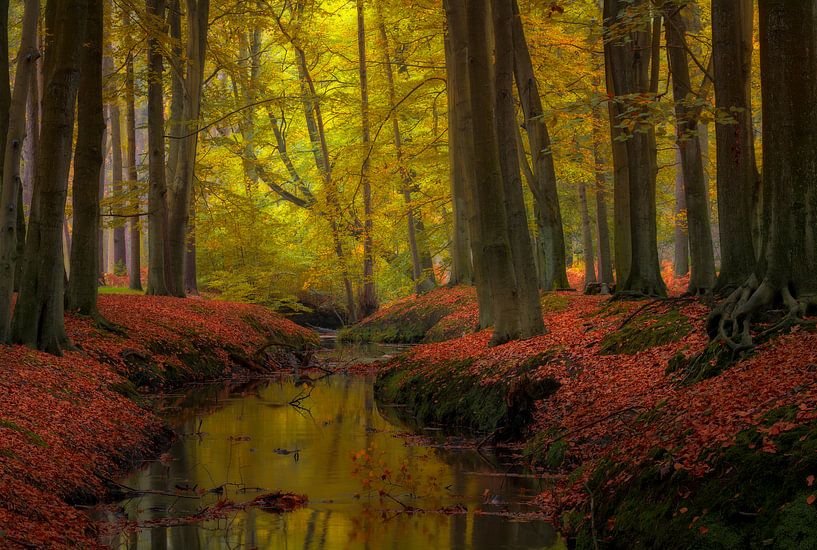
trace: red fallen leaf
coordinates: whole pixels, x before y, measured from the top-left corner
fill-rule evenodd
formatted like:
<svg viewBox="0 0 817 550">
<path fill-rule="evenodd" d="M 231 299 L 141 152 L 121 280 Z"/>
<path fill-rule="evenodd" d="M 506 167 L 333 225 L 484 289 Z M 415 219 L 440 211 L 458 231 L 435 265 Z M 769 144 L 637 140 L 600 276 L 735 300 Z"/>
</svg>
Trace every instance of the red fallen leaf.
<svg viewBox="0 0 817 550">
<path fill-rule="evenodd" d="M 814 475 L 810 475 L 806 477 L 807 484 L 809 487 L 813 486 L 815 480 L 815 476 Z"/>
<path fill-rule="evenodd" d="M 682 507 L 679 511 L 679 513 L 684 514 L 688 512 L 688 508 L 686 507 Z"/>
<path fill-rule="evenodd" d="M 702 534 L 706 534 L 709 530 L 707 527 L 703 526 L 702 525 L 699 529 L 699 533 Z"/>
<path fill-rule="evenodd" d="M 807 496 L 806 502 L 810 507 L 817 499 L 814 494 Z"/>
</svg>

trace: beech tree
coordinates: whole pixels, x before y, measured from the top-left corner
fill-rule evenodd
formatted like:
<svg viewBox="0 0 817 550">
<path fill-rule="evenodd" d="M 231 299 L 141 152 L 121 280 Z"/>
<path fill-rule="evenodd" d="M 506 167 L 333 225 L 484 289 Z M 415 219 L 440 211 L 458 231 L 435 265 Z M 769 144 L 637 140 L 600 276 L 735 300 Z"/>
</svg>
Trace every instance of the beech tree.
<svg viewBox="0 0 817 550">
<path fill-rule="evenodd" d="M 783 318 L 760 334 L 761 340 L 801 322 L 807 311 L 817 305 L 817 258 L 813 247 L 817 220 L 817 204 L 814 199 L 817 188 L 817 79 L 817 14 L 813 3 L 781 0 L 759 0 L 761 82 L 764 119 L 768 121 L 762 128 L 763 162 L 763 195 L 768 198 L 761 256 L 757 269 L 714 311 L 709 320 L 709 332 L 739 352 L 753 346 L 752 321 L 782 303 L 785 313 Z"/>
<path fill-rule="evenodd" d="M 71 151 L 78 83 L 79 57 L 85 33 L 85 22 L 89 7 L 87 0 L 49 0 L 46 9 L 45 25 L 44 78 L 40 140 L 41 151 L 48 151 L 47 155 L 38 155 L 28 233 L 25 247 L 23 276 L 12 322 L 12 341 L 57 354 L 69 344 L 64 325 L 64 280 L 62 234 Z"/>
</svg>

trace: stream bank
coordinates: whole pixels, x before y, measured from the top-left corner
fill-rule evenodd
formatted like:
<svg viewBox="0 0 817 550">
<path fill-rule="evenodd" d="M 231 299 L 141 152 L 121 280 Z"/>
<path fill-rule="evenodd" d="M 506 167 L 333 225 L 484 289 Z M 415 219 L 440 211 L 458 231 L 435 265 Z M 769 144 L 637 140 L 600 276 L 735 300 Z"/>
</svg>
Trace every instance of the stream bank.
<svg viewBox="0 0 817 550">
<path fill-rule="evenodd" d="M 105 498 L 110 481 L 166 448 L 172 437 L 160 419 L 142 406 L 142 391 L 168 391 L 188 383 L 220 379 L 240 379 L 271 372 L 300 363 L 299 350 L 319 344 L 317 336 L 262 307 L 196 299 L 114 295 L 99 297 L 99 312 L 122 329 L 119 333 L 105 331 L 86 318 L 66 317 L 67 333 L 78 349 L 59 358 L 18 346 L 0 346 L 0 396 L 0 546 L 28 548 L 56 548 L 93 547 L 99 544 L 95 527 L 81 508 Z"/>
<path fill-rule="evenodd" d="M 523 461 L 548 479 L 536 502 L 580 548 L 801 548 L 817 546 L 817 488 L 813 485 L 817 470 L 817 386 L 813 382 L 817 366 L 817 334 L 804 330 L 778 337 L 731 364 L 706 359 L 712 351 L 703 325 L 709 308 L 698 300 L 682 298 L 648 302 L 610 301 L 605 297 L 558 293 L 543 296 L 544 321 L 549 332 L 543 336 L 489 348 L 490 331 L 473 332 L 475 305 L 473 300 L 450 310 L 443 319 L 463 321 L 451 332 L 463 334 L 435 344 L 425 335 L 426 342 L 390 362 L 378 371 L 378 396 L 385 401 L 406 406 L 409 414 L 422 423 L 461 425 L 484 431 L 486 445 L 513 433 L 525 449 Z M 388 326 L 405 317 L 407 311 L 422 312 L 429 299 L 419 296 L 416 308 L 406 299 L 393 311 L 386 307 L 363 326 Z M 530 410 L 509 414 L 521 391 L 539 387 L 521 402 L 531 405 Z M 438 293 L 432 301 L 446 303 Z"/>
</svg>

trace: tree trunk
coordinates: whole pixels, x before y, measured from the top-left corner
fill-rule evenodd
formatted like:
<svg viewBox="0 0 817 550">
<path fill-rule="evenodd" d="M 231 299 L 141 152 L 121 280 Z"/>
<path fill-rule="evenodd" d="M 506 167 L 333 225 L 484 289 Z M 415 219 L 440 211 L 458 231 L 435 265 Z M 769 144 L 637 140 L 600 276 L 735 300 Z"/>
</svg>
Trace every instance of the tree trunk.
<svg viewBox="0 0 817 550">
<path fill-rule="evenodd" d="M 445 0 L 444 4 L 452 55 L 454 61 L 448 74 L 449 82 L 448 89 L 453 92 L 457 126 L 455 130 L 457 136 L 455 153 L 462 177 L 467 218 L 468 234 L 471 251 L 470 257 L 473 268 L 473 279 L 476 286 L 479 309 L 479 328 L 486 328 L 494 324 L 494 314 L 485 262 L 482 256 L 482 234 L 477 213 L 478 207 L 475 191 L 476 186 L 474 137 L 468 59 L 468 43 L 466 14 L 463 4 L 455 0 Z"/>
<path fill-rule="evenodd" d="M 596 211 L 596 224 L 599 252 L 598 256 L 599 260 L 598 275 L 599 282 L 606 286 L 606 290 L 609 290 L 614 281 L 609 232 L 607 202 L 606 196 L 609 182 L 606 173 L 605 162 L 601 152 L 601 134 L 598 129 L 602 119 L 594 109 L 593 130 L 593 141 Z"/>
<path fill-rule="evenodd" d="M 674 210 L 674 236 L 673 240 L 674 248 L 674 253 L 673 272 L 676 277 L 685 277 L 689 272 L 689 242 L 687 228 L 687 209 L 685 192 L 684 187 L 684 174 L 682 166 L 680 147 L 676 145 L 676 169 L 674 183 L 674 197 L 675 201 Z"/>
<path fill-rule="evenodd" d="M 468 2 L 466 13 L 468 53 L 468 69 L 474 145 L 474 165 L 475 208 L 480 229 L 480 248 L 474 252 L 484 264 L 486 279 L 477 283 L 487 286 L 493 311 L 494 331 L 491 343 L 496 345 L 518 338 L 520 334 L 520 302 L 509 240 L 498 138 L 495 125 L 494 92 L 491 76 L 490 56 L 485 37 L 486 31 L 485 26 L 488 16 L 488 0 L 473 0 Z"/>
<path fill-rule="evenodd" d="M 38 157 L 32 209 L 24 257 L 24 275 L 12 322 L 12 341 L 57 354 L 68 344 L 64 323 L 64 277 L 62 235 L 74 122 L 74 109 L 77 95 L 80 53 L 82 46 L 89 3 L 83 0 L 49 1 L 46 10 L 46 45 L 44 61 L 45 78 L 42 103 L 41 150 L 49 153 Z"/>
<path fill-rule="evenodd" d="M 118 76 L 111 71 L 106 76 L 107 85 L 105 91 L 110 98 L 109 111 L 109 117 L 111 144 L 111 197 L 117 206 L 114 213 L 119 214 L 121 209 L 119 207 L 124 190 L 123 181 L 123 162 L 121 128 L 121 113 L 117 85 L 120 81 Z M 113 273 L 122 274 L 127 270 L 126 260 L 125 226 L 122 218 L 114 218 L 113 241 Z M 110 35 L 106 35 L 105 52 L 105 65 L 112 67 L 114 66 L 113 52 Z M 113 15 L 114 6 L 112 0 L 107 0 L 106 28 L 109 28 Z"/>
<path fill-rule="evenodd" d="M 130 245 L 128 269 L 130 290 L 142 291 L 141 272 L 141 228 L 138 176 L 136 161 L 137 152 L 136 139 L 136 126 L 133 55 L 129 51 L 126 61 L 125 97 L 127 110 L 126 118 L 127 134 L 127 170 L 132 194 L 131 211 L 132 216 L 129 220 L 128 227 L 130 238 Z"/>
<path fill-rule="evenodd" d="M 585 266 L 585 285 L 597 282 L 594 258 L 595 257 L 592 226 L 587 197 L 586 185 L 579 182 L 578 187 L 579 201 L 582 225 L 582 239 L 583 255 Z"/>
<path fill-rule="evenodd" d="M 359 306 L 361 317 L 365 317 L 377 310 L 378 306 L 374 277 L 374 262 L 372 232 L 373 228 L 372 192 L 370 177 L 370 162 L 371 134 L 369 116 L 369 99 L 368 76 L 366 52 L 366 40 L 365 13 L 363 0 L 356 0 L 357 18 L 358 60 L 361 100 L 361 118 L 362 130 L 361 141 L 365 157 L 362 164 L 360 177 L 362 185 L 364 208 L 363 239 L 363 283 Z"/>
<path fill-rule="evenodd" d="M 453 234 L 451 248 L 452 263 L 449 284 L 453 286 L 458 284 L 471 285 L 475 283 L 471 255 L 471 246 L 468 223 L 467 200 L 467 172 L 463 164 L 462 147 L 463 137 L 460 131 L 460 113 L 457 106 L 460 101 L 458 96 L 464 88 L 460 82 L 468 76 L 462 72 L 465 66 L 465 59 L 457 57 L 449 28 L 444 39 L 445 43 L 446 72 L 448 80 L 447 92 L 448 108 L 448 123 L 449 157 L 453 218 Z"/>
<path fill-rule="evenodd" d="M 753 239 L 754 203 L 760 198 L 756 196 L 757 169 L 755 161 L 754 138 L 752 119 L 751 88 L 753 16 L 753 0 L 712 0 L 712 27 L 715 103 L 720 115 L 716 120 L 716 148 L 718 209 L 721 265 L 716 288 L 721 291 L 741 286 L 755 270 L 757 252 Z"/>
<path fill-rule="evenodd" d="M 622 119 L 623 112 L 619 106 L 619 118 L 615 123 L 619 125 L 631 120 L 633 127 L 626 135 L 626 148 L 628 172 L 629 212 L 631 259 L 627 278 L 617 287 L 617 291 L 641 295 L 666 295 L 666 286 L 661 277 L 657 246 L 656 205 L 655 199 L 657 166 L 654 128 L 650 122 L 636 122 L 634 118 Z M 651 92 L 649 75 L 650 57 L 644 55 L 644 51 L 656 51 L 651 41 L 650 30 L 635 30 L 629 33 L 629 40 L 625 41 L 620 37 L 609 37 L 611 26 L 633 5 L 640 5 L 644 0 L 629 1 L 625 0 L 605 0 L 605 32 L 608 36 L 609 60 L 608 68 L 616 98 L 636 97 Z M 639 110 L 644 108 L 634 104 L 630 108 Z M 657 56 L 653 54 L 653 64 L 657 62 Z"/>
<path fill-rule="evenodd" d="M 688 98 L 697 96 L 691 85 L 685 41 L 685 24 L 680 9 L 676 6 L 667 9 L 665 19 L 668 59 L 672 79 L 676 118 L 677 144 L 680 156 L 686 203 L 691 269 L 688 292 L 693 294 L 710 293 L 715 287 L 715 270 L 711 223 L 709 216 L 708 186 L 703 169 L 703 156 L 698 131 L 698 108 L 690 103 Z"/>
<path fill-rule="evenodd" d="M 165 250 L 167 235 L 167 191 L 165 167 L 163 77 L 163 65 L 161 41 L 158 35 L 164 33 L 163 14 L 165 10 L 164 0 L 147 0 L 147 11 L 154 26 L 148 38 L 148 142 L 149 156 L 148 237 L 148 270 L 147 295 L 170 295 L 166 279 Z"/>
<path fill-rule="evenodd" d="M 102 70 L 103 48 L 103 0 L 88 0 L 88 14 L 85 38 L 80 59 L 79 101 L 77 119 L 77 138 L 74 162 L 72 189 L 73 217 L 72 245 L 70 259 L 70 275 L 66 296 L 66 308 L 87 315 L 95 315 L 100 268 L 99 261 L 100 242 L 98 235 L 100 224 L 99 182 L 103 165 L 103 138 L 105 131 L 102 90 L 103 78 Z"/>
<path fill-rule="evenodd" d="M 541 334 L 545 331 L 536 274 L 521 178 L 517 145 L 517 128 L 514 92 L 514 67 L 513 28 L 514 14 L 510 3 L 505 0 L 492 0 L 493 27 L 495 40 L 495 116 L 500 168 L 503 186 L 508 233 L 519 303 L 520 336 L 527 338 Z"/>
<path fill-rule="evenodd" d="M 186 74 L 184 80 L 184 100 L 183 104 L 184 134 L 180 141 L 174 182 L 169 197 L 168 249 L 169 273 L 168 287 L 171 293 L 180 297 L 185 296 L 185 257 L 189 253 L 188 240 L 188 232 L 190 221 L 190 208 L 195 171 L 204 66 L 207 40 L 209 9 L 209 0 L 186 0 L 187 14 L 187 31 Z"/>
<path fill-rule="evenodd" d="M 15 84 L 11 99 L 6 145 L 2 167 L 2 190 L 0 194 L 0 271 L 0 343 L 8 343 L 11 320 L 11 305 L 19 258 L 19 218 L 21 214 L 21 200 L 22 182 L 20 174 L 20 162 L 23 144 L 26 136 L 26 111 L 31 75 L 36 69 L 36 62 L 39 57 L 37 49 L 37 25 L 40 9 L 38 0 L 27 0 L 24 9 L 21 40 L 15 76 Z"/>
<path fill-rule="evenodd" d="M 800 322 L 809 310 L 817 306 L 817 255 L 814 245 L 817 234 L 817 87 L 817 10 L 812 2 L 792 2 L 788 0 L 759 0 L 761 85 L 764 117 L 763 132 L 763 166 L 764 206 L 770 217 L 765 246 L 765 256 L 756 275 L 752 275 L 714 312 L 709 321 L 710 335 L 719 336 L 735 350 L 751 348 L 753 343 L 750 327 L 752 320 L 770 310 L 778 310 L 781 303 L 786 313 L 782 321 L 765 330 L 761 336 L 767 337 Z"/>
<path fill-rule="evenodd" d="M 531 190 L 539 208 L 540 217 L 538 219 L 540 243 L 544 246 L 545 263 L 544 278 L 542 285 L 543 291 L 569 287 L 566 272 L 566 263 L 565 240 L 558 196 L 556 178 L 550 140 L 546 124 L 538 86 L 534 73 L 532 62 L 516 0 L 513 4 L 514 13 L 513 46 L 515 57 L 514 68 L 518 93 L 522 107 L 532 158 L 532 167 L 536 184 Z"/>
</svg>

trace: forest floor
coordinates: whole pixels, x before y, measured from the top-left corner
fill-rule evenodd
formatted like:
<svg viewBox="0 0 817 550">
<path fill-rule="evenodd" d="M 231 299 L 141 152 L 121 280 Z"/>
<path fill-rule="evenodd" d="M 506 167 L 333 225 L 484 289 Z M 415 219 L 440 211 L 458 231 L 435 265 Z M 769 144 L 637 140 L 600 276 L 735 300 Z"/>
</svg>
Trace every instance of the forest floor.
<svg viewBox="0 0 817 550">
<path fill-rule="evenodd" d="M 51 547 L 93 547 L 98 544 L 91 520 L 78 506 L 93 504 L 104 498 L 110 486 L 107 482 L 165 448 L 172 436 L 158 419 L 139 404 L 139 390 L 169 390 L 191 382 L 255 375 L 288 366 L 297 359 L 292 353 L 308 344 L 317 344 L 317 336 L 262 307 L 217 301 L 121 295 L 112 295 L 99 297 L 100 314 L 120 328 L 119 334 L 104 330 L 87 318 L 67 317 L 67 333 L 78 350 L 56 357 L 17 346 L 0 346 L 0 526 L 0 547 L 42 548 Z"/>
<path fill-rule="evenodd" d="M 372 339 L 424 342 L 384 366 L 377 376 L 378 399 L 405 404 L 419 422 L 470 427 L 485 434 L 484 442 L 509 440 L 520 449 L 520 460 L 542 474 L 544 486 L 537 502 L 581 548 L 615 547 L 626 548 L 817 548 L 817 513 L 815 509 L 817 454 L 817 334 L 803 330 L 778 337 L 731 364 L 716 361 L 703 326 L 710 307 L 696 300 L 677 297 L 659 301 L 610 301 L 608 297 L 562 292 L 543 296 L 547 335 L 489 348 L 490 331 L 470 332 L 478 317 L 474 290 L 454 287 L 399 301 L 345 332 L 345 339 Z"/>
</svg>

